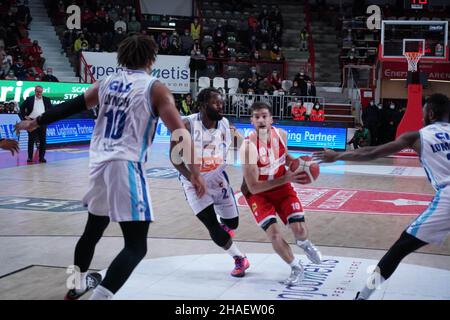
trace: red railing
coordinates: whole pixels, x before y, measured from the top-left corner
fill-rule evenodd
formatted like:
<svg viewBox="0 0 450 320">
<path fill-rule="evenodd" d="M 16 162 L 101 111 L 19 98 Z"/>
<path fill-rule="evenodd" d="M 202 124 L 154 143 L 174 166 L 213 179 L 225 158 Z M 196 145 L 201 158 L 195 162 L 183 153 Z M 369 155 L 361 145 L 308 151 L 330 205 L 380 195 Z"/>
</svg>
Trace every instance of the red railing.
<svg viewBox="0 0 450 320">
<path fill-rule="evenodd" d="M 311 14 L 308 0 L 304 0 L 305 18 L 306 26 L 308 34 L 309 34 L 308 39 L 309 60 L 309 61 L 311 68 L 311 77 L 313 83 L 315 80 L 315 54 L 313 37 L 311 29 Z"/>
<path fill-rule="evenodd" d="M 90 69 L 91 65 L 88 65 L 88 64 L 85 59 L 82 52 L 80 54 L 80 82 L 88 83 L 92 83 L 96 81 L 96 80 Z"/>
</svg>

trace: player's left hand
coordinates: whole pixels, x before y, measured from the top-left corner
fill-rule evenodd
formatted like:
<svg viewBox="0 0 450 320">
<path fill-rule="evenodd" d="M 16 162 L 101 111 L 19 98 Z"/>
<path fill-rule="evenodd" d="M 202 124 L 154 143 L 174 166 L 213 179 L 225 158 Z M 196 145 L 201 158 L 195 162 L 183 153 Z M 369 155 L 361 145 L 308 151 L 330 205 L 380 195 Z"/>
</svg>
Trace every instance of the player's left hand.
<svg viewBox="0 0 450 320">
<path fill-rule="evenodd" d="M 317 161 L 318 163 L 329 162 L 334 162 L 337 160 L 338 152 L 335 151 L 330 149 L 324 148 L 324 151 L 314 152 L 312 156 L 314 161 Z"/>
<path fill-rule="evenodd" d="M 19 146 L 17 141 L 12 139 L 2 139 L 4 140 L 0 140 L 0 148 L 2 149 L 9 150 L 12 154 L 14 157 L 14 154 L 19 152 Z"/>
<path fill-rule="evenodd" d="M 14 126 L 14 131 L 16 132 L 17 136 L 21 130 L 26 130 L 29 132 L 33 131 L 39 127 L 39 126 L 37 123 L 36 119 L 32 119 L 34 120 L 23 120 L 18 123 Z"/>
</svg>

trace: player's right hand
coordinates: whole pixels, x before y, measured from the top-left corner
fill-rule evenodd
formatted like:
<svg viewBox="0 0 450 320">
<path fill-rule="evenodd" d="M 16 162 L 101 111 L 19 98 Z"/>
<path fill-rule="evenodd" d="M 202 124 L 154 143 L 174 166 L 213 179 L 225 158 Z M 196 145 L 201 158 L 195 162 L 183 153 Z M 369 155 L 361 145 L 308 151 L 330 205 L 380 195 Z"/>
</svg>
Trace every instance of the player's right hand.
<svg viewBox="0 0 450 320">
<path fill-rule="evenodd" d="M 19 146 L 17 141 L 12 139 L 2 139 L 4 140 L 0 140 L 0 148 L 3 149 L 8 150 L 12 153 L 13 157 L 16 152 L 17 154 L 19 150 Z"/>
<path fill-rule="evenodd" d="M 21 130 L 26 130 L 29 132 L 33 131 L 39 127 L 39 126 L 37 123 L 36 119 L 32 120 L 23 120 L 18 123 L 14 126 L 14 131 L 16 132 L 17 136 Z"/>
<path fill-rule="evenodd" d="M 199 198 L 203 197 L 203 196 L 206 192 L 206 185 L 203 177 L 199 174 L 197 175 L 191 174 L 190 181 L 194 188 L 198 197 Z"/>
</svg>

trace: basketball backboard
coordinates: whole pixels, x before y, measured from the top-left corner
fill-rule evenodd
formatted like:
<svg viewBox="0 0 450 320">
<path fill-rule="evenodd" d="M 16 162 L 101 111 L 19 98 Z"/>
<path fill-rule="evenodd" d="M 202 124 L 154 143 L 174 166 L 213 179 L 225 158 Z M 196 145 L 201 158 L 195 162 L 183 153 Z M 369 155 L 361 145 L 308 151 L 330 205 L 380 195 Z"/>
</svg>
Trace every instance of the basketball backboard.
<svg viewBox="0 0 450 320">
<path fill-rule="evenodd" d="M 439 61 L 448 60 L 449 53 L 448 50 L 448 21 L 428 21 L 394 20 L 382 20 L 380 54 L 380 59 L 388 61 L 405 61 L 404 53 L 408 52 L 421 50 L 423 54 L 421 60 L 428 61 Z"/>
</svg>

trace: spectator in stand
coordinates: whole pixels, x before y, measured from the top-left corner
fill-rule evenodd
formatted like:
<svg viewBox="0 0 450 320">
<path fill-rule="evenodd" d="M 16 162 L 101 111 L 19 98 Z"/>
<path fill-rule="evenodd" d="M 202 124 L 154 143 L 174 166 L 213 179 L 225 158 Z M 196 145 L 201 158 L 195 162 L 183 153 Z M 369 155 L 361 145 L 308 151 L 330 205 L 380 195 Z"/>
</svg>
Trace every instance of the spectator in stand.
<svg viewBox="0 0 450 320">
<path fill-rule="evenodd" d="M 23 22 L 28 28 L 28 26 L 32 20 L 32 18 L 29 7 L 28 6 L 29 2 L 30 1 L 26 0 L 22 2 L 24 3 L 18 5 L 17 8 L 17 12 L 16 16 L 17 20 Z"/>
<path fill-rule="evenodd" d="M 202 29 L 201 25 L 198 18 L 196 17 L 193 22 L 192 22 L 190 26 L 191 30 L 191 35 L 193 40 L 199 40 L 200 38 L 201 33 Z"/>
<path fill-rule="evenodd" d="M 170 44 L 170 40 L 166 32 L 162 32 L 159 38 L 158 45 L 159 43 L 159 53 L 162 54 L 167 54 L 169 49 Z"/>
<path fill-rule="evenodd" d="M 191 56 L 197 55 L 201 55 L 202 51 L 202 50 L 199 39 L 195 39 L 197 40 L 194 40 L 194 42 L 191 52 Z"/>
<path fill-rule="evenodd" d="M 131 18 L 131 20 L 128 24 L 128 33 L 131 35 L 137 33 L 139 33 L 141 30 L 141 24 L 138 20 L 137 22 L 136 16 L 133 15 Z"/>
<path fill-rule="evenodd" d="M 356 149 L 370 145 L 370 133 L 368 129 L 363 127 L 361 124 L 357 123 L 355 126 L 356 131 L 355 131 L 354 135 L 351 140 L 347 143 L 348 145 L 353 144 L 353 148 Z"/>
<path fill-rule="evenodd" d="M 273 88 L 268 79 L 266 78 L 265 78 L 260 81 L 259 81 L 257 89 L 257 93 L 259 94 L 263 94 L 266 92 L 270 94 L 272 94 L 273 90 Z"/>
<path fill-rule="evenodd" d="M 259 22 L 258 24 L 258 19 L 256 18 L 252 15 L 250 15 L 247 20 L 249 28 L 248 31 L 251 34 L 257 34 L 258 32 L 258 28 Z"/>
<path fill-rule="evenodd" d="M 325 120 L 324 113 L 324 112 L 319 103 L 317 101 L 314 105 L 313 109 L 311 110 L 310 117 L 310 121 L 314 121 L 321 122 Z"/>
<path fill-rule="evenodd" d="M 444 50 L 442 45 L 438 42 L 435 47 L 435 56 L 439 56 L 439 57 L 444 55 Z"/>
<path fill-rule="evenodd" d="M 32 64 L 42 69 L 43 66 L 45 62 L 45 58 L 41 57 L 41 56 L 43 52 L 37 40 L 34 40 L 33 43 L 32 47 L 28 49 L 28 52 L 30 56 L 31 56 L 34 63 Z"/>
<path fill-rule="evenodd" d="M 276 44 L 275 43 L 270 53 L 271 60 L 276 61 L 280 61 L 284 59 L 282 53 L 281 48 Z"/>
<path fill-rule="evenodd" d="M 261 59 L 261 58 L 260 54 L 258 50 L 255 50 L 251 56 L 251 60 L 254 62 L 260 61 Z"/>
<path fill-rule="evenodd" d="M 208 46 L 206 49 L 206 53 L 205 54 L 207 59 L 211 59 L 215 57 L 214 50 L 212 46 Z"/>
<path fill-rule="evenodd" d="M 395 102 L 391 101 L 388 108 L 383 110 L 381 121 L 381 141 L 382 144 L 395 140 L 395 135 L 399 120 L 400 120 L 399 113 L 396 109 Z"/>
<path fill-rule="evenodd" d="M 96 15 L 98 18 L 105 19 L 105 18 L 107 15 L 107 11 L 105 10 L 105 6 L 103 5 L 97 10 Z"/>
<path fill-rule="evenodd" d="M 265 7 L 262 12 L 259 14 L 258 19 L 259 24 L 261 29 L 264 30 L 268 31 L 269 29 L 269 14 L 267 9 Z"/>
<path fill-rule="evenodd" d="M 18 79 L 15 75 L 13 70 L 10 70 L 8 74 L 8 75 L 5 76 L 5 80 L 18 80 Z"/>
<path fill-rule="evenodd" d="M 53 75 L 52 68 L 46 68 L 48 69 L 44 70 L 44 75 L 42 79 L 42 81 L 53 82 L 59 82 L 59 80 Z"/>
<path fill-rule="evenodd" d="M 81 49 L 82 45 L 82 43 L 85 39 L 85 37 L 83 33 L 80 33 L 74 43 L 74 51 L 75 53 L 79 53 Z"/>
<path fill-rule="evenodd" d="M 301 96 L 302 94 L 301 89 L 297 80 L 294 80 L 293 83 L 292 87 L 289 90 L 289 95 L 294 96 Z"/>
<path fill-rule="evenodd" d="M 38 67 L 29 67 L 27 73 L 27 80 L 30 81 L 40 81 L 43 76 L 43 70 Z"/>
<path fill-rule="evenodd" d="M 300 33 L 300 51 L 308 51 L 308 39 L 309 35 L 305 26 Z"/>
<path fill-rule="evenodd" d="M 315 86 L 309 78 L 306 82 L 307 85 L 306 90 L 306 96 L 313 97 L 317 96 L 316 95 L 316 88 Z"/>
<path fill-rule="evenodd" d="M 189 92 L 184 98 L 181 103 L 181 107 L 180 111 L 182 115 L 187 116 L 195 112 L 196 108 L 195 102 L 193 101 L 192 96 Z"/>
<path fill-rule="evenodd" d="M 190 30 L 186 28 L 183 35 L 180 37 L 181 43 L 182 54 L 188 55 L 189 53 L 190 55 L 190 51 L 193 45 L 193 40 L 189 31 Z"/>
<path fill-rule="evenodd" d="M 126 33 L 127 31 L 127 23 L 124 21 L 122 16 L 120 16 L 118 20 L 114 23 L 114 28 L 116 32 L 121 28 L 122 32 Z"/>
<path fill-rule="evenodd" d="M 275 28 L 278 24 L 282 30 L 284 25 L 282 14 L 277 6 L 270 14 L 269 17 L 269 23 L 271 28 Z"/>
<path fill-rule="evenodd" d="M 13 73 L 17 78 L 17 80 L 27 80 L 27 71 L 24 66 L 24 62 L 22 58 L 18 58 L 16 63 L 11 67 L 11 69 L 13 72 Z"/>
<path fill-rule="evenodd" d="M 370 145 L 373 146 L 379 145 L 381 142 L 379 131 L 381 121 L 382 117 L 382 106 L 380 103 L 379 107 L 376 106 L 374 101 L 371 101 L 369 105 L 363 110 L 362 115 L 362 120 L 365 128 L 369 129 L 371 140 Z"/>
<path fill-rule="evenodd" d="M 254 34 L 252 34 L 249 41 L 249 51 L 253 53 L 259 49 L 259 40 L 258 40 L 256 35 Z"/>
<path fill-rule="evenodd" d="M 12 65 L 11 61 L 7 56 L 5 51 L 0 51 L 0 64 L 1 62 L 0 69 L 0 79 L 1 79 L 5 78 L 8 74 L 10 70 Z"/>
<path fill-rule="evenodd" d="M 177 47 L 181 48 L 181 42 L 180 37 L 176 30 L 173 30 L 172 34 L 171 34 L 169 39 L 171 44 L 172 44 L 174 40 L 175 41 L 177 42 Z"/>
<path fill-rule="evenodd" d="M 305 121 L 307 117 L 306 113 L 307 111 L 306 107 L 304 106 L 302 100 L 294 102 L 291 111 L 293 119 L 294 120 L 301 121 Z"/>
<path fill-rule="evenodd" d="M 85 27 L 89 28 L 90 25 L 94 20 L 95 15 L 94 14 L 89 8 L 90 7 L 85 7 L 85 8 L 81 15 L 81 22 L 83 27 Z"/>
<path fill-rule="evenodd" d="M 173 38 L 173 40 L 171 42 L 168 53 L 171 55 L 180 55 L 181 53 L 181 48 L 179 42 L 176 38 Z"/>
<path fill-rule="evenodd" d="M 272 43 L 276 43 L 280 45 L 282 45 L 282 31 L 281 26 L 282 25 L 278 24 L 273 28 L 271 28 L 270 37 L 270 42 Z"/>
<path fill-rule="evenodd" d="M 270 50 L 268 50 L 266 42 L 261 44 L 261 49 L 259 51 L 261 59 L 261 60 L 268 61 L 266 60 L 271 60 L 271 54 Z"/>
<path fill-rule="evenodd" d="M 91 51 L 94 52 L 101 52 L 105 51 L 101 48 L 101 44 L 98 42 L 96 42 L 94 47 L 93 47 Z"/>
<path fill-rule="evenodd" d="M 218 54 L 222 49 L 225 53 L 228 49 L 228 48 L 225 41 L 221 41 L 215 44 L 215 49 Z"/>
<path fill-rule="evenodd" d="M 103 32 L 107 32 L 108 33 L 112 36 L 114 34 L 115 30 L 115 26 L 114 21 L 113 22 L 109 16 L 110 15 L 106 15 L 104 19 L 103 28 Z"/>
<path fill-rule="evenodd" d="M 120 8 L 119 4 L 114 7 L 110 7 L 112 8 L 108 11 L 108 14 L 110 18 L 114 23 L 118 20 L 119 20 Z"/>
<path fill-rule="evenodd" d="M 268 80 L 270 84 L 272 87 L 272 91 L 277 90 L 281 88 L 281 84 L 282 80 L 280 75 L 279 75 L 277 70 L 273 70 L 271 74 L 268 76 Z"/>
<path fill-rule="evenodd" d="M 119 27 L 116 32 L 113 36 L 112 43 L 113 41 L 113 50 L 117 52 L 118 46 L 126 37 L 126 34 L 124 34 L 123 30 Z"/>
</svg>

